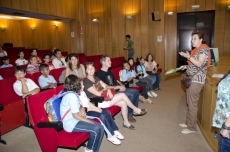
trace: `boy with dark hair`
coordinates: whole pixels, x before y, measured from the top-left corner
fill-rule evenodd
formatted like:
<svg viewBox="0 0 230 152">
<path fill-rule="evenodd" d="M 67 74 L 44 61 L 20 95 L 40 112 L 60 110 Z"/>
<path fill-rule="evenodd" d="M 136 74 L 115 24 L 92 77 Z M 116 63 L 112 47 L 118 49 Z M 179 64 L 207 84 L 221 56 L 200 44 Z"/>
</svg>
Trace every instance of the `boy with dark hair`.
<svg viewBox="0 0 230 152">
<path fill-rule="evenodd" d="M 42 89 L 55 88 L 57 85 L 57 83 L 53 76 L 49 75 L 50 69 L 49 71 L 49 66 L 46 64 L 41 64 L 39 68 L 39 71 L 43 74 L 39 77 L 38 81 L 41 88 Z"/>
<path fill-rule="evenodd" d="M 28 78 L 25 78 L 26 72 L 25 74 L 25 70 L 22 66 L 18 66 L 16 67 L 15 68 L 14 72 L 16 79 L 17 77 L 17 81 L 13 84 L 13 88 L 16 94 L 23 97 L 24 98 L 29 95 L 35 94 L 40 92 L 40 88 L 36 85 L 34 81 Z"/>
<path fill-rule="evenodd" d="M 5 56 L 2 58 L 3 64 L 1 67 L 2 68 L 12 67 L 14 65 L 10 64 L 10 61 L 8 56 L 7 56 Z"/>
</svg>

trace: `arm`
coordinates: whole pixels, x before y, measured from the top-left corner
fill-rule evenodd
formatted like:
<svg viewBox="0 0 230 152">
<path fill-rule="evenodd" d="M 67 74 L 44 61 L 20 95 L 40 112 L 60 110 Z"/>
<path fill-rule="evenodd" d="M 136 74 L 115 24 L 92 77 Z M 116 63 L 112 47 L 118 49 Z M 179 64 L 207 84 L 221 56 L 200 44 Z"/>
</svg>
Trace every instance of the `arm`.
<svg viewBox="0 0 230 152">
<path fill-rule="evenodd" d="M 198 60 L 193 57 L 191 57 L 188 51 L 186 53 L 182 52 L 179 52 L 180 55 L 186 58 L 192 62 L 192 63 L 198 67 L 201 67 L 205 60 L 207 56 L 203 53 L 202 55 L 201 53 L 198 59 Z"/>
<path fill-rule="evenodd" d="M 82 68 L 83 76 L 86 77 L 86 74 L 84 65 L 80 64 L 81 68 Z"/>
<path fill-rule="evenodd" d="M 87 119 L 79 114 L 77 113 L 72 113 L 72 116 L 76 119 L 80 121 L 82 121 L 90 123 L 95 123 L 93 122 L 88 119 Z"/>
<path fill-rule="evenodd" d="M 100 91 L 97 91 L 95 87 L 93 86 L 90 87 L 86 90 L 88 91 L 96 96 L 100 97 L 102 95 L 103 91 L 104 90 Z"/>
<path fill-rule="evenodd" d="M 221 129 L 220 134 L 224 137 L 229 139 L 230 137 L 230 130 L 225 129 Z M 230 116 L 229 116 L 224 123 L 226 127 L 230 127 Z"/>
<path fill-rule="evenodd" d="M 66 67 L 65 77 L 65 79 L 68 75 L 69 77 L 70 71 L 69 67 Z"/>
</svg>

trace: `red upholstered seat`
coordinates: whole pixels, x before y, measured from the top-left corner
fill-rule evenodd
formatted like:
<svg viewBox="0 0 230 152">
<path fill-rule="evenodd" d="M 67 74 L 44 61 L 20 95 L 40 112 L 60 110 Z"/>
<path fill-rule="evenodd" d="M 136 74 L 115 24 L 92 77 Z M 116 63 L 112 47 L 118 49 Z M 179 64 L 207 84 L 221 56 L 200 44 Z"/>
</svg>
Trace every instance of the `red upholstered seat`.
<svg viewBox="0 0 230 152">
<path fill-rule="evenodd" d="M 97 72 L 99 69 L 100 71 L 101 65 L 99 60 L 95 60 L 94 63 L 95 71 Z"/>
<path fill-rule="evenodd" d="M 120 112 L 121 108 L 117 106 L 113 106 L 108 108 L 106 108 L 110 111 L 111 115 L 111 116 L 115 116 L 116 114 Z"/>
<path fill-rule="evenodd" d="M 94 56 L 86 56 L 86 60 L 89 62 L 91 62 L 95 61 L 94 58 Z"/>
<path fill-rule="evenodd" d="M 16 67 L 8 67 L 6 68 L 2 68 L 1 71 L 1 76 L 5 79 L 7 79 L 14 76 L 14 68 Z"/>
<path fill-rule="evenodd" d="M 85 56 L 80 56 L 82 57 L 79 57 L 80 64 L 86 65 L 84 64 L 88 61 L 87 60 Z"/>
<path fill-rule="evenodd" d="M 42 75 L 40 72 L 37 72 L 33 74 L 33 79 L 36 84 L 40 87 L 38 82 L 38 78 Z M 28 74 L 27 73 L 27 75 L 28 75 Z"/>
<path fill-rule="evenodd" d="M 63 90 L 64 86 L 65 85 L 60 85 L 56 87 L 56 94 L 57 94 L 61 91 Z"/>
<path fill-rule="evenodd" d="M 77 53 L 77 56 L 80 57 L 85 57 L 85 54 L 83 53 Z"/>
<path fill-rule="evenodd" d="M 111 63 L 112 61 L 111 68 L 115 68 L 118 67 L 119 64 L 116 58 L 111 58 Z"/>
<path fill-rule="evenodd" d="M 68 57 L 68 52 L 64 51 L 63 53 L 62 51 L 62 56 L 66 57 L 67 55 Z"/>
<path fill-rule="evenodd" d="M 57 131 L 53 128 L 38 128 L 37 124 L 41 122 L 48 122 L 48 120 L 46 112 L 44 109 L 44 103 L 55 94 L 56 94 L 56 90 L 54 89 L 50 89 L 28 97 L 27 99 L 28 113 L 29 111 L 30 120 L 41 149 L 41 151 L 46 152 L 56 152 L 58 147 L 61 146 L 61 147 L 76 148 L 80 146 L 83 143 L 89 138 L 89 134 L 85 133 L 70 133 L 63 131 L 65 130 Z"/>
<path fill-rule="evenodd" d="M 59 83 L 59 77 L 60 77 L 63 70 L 65 70 L 65 68 L 59 68 L 57 69 L 53 69 L 50 74 L 53 76 L 57 83 Z"/>
</svg>

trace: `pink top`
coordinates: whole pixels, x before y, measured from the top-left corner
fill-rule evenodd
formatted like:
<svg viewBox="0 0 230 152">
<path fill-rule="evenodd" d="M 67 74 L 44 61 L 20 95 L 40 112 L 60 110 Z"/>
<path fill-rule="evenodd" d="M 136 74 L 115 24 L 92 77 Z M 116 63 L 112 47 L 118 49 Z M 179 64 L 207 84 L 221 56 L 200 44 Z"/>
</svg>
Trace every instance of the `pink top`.
<svg viewBox="0 0 230 152">
<path fill-rule="evenodd" d="M 33 72 L 34 73 L 39 72 L 39 64 L 36 64 L 35 66 L 31 64 L 30 63 L 27 67 L 26 72 L 28 73 Z"/>
</svg>

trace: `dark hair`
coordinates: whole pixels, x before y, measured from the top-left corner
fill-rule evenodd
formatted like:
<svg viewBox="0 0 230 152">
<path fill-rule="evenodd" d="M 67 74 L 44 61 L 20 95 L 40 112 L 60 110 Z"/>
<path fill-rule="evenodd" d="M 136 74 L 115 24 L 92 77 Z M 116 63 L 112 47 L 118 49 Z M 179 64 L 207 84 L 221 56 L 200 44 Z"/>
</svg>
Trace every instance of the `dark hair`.
<svg viewBox="0 0 230 152">
<path fill-rule="evenodd" d="M 9 57 L 7 56 L 3 56 L 2 58 L 2 62 L 3 61 L 9 60 Z"/>
<path fill-rule="evenodd" d="M 46 61 L 44 61 L 46 57 L 47 56 L 51 57 L 50 56 L 49 54 L 44 54 L 42 58 L 42 62 L 44 63 Z"/>
<path fill-rule="evenodd" d="M 37 58 L 37 56 L 31 55 L 29 59 L 30 62 L 32 59 L 33 58 Z"/>
<path fill-rule="evenodd" d="M 150 55 L 152 58 L 151 62 L 153 62 L 153 55 L 150 53 L 149 52 L 146 56 L 146 59 L 145 59 L 148 63 L 148 59 Z"/>
<path fill-rule="evenodd" d="M 31 55 L 35 49 L 37 53 L 37 49 L 35 48 L 34 48 L 30 50 Z"/>
<path fill-rule="evenodd" d="M 126 35 L 125 37 L 130 39 L 132 37 L 130 35 Z"/>
<path fill-rule="evenodd" d="M 73 57 L 77 58 L 78 62 L 77 65 L 77 69 L 81 68 L 80 67 L 79 59 L 76 53 L 72 53 L 68 55 L 68 60 L 70 61 L 72 57 Z M 68 66 L 72 72 L 74 70 L 71 62 L 68 62 Z"/>
<path fill-rule="evenodd" d="M 102 55 L 100 59 L 100 63 L 102 64 L 102 62 L 106 60 L 107 57 L 110 57 L 106 55 Z"/>
<path fill-rule="evenodd" d="M 85 65 L 86 70 L 88 69 L 86 68 L 90 65 L 92 65 L 95 69 L 94 63 L 92 62 L 86 62 Z M 86 75 L 89 75 L 87 73 L 86 71 Z"/>
<path fill-rule="evenodd" d="M 76 75 L 72 75 L 72 74 L 68 76 L 67 76 L 64 83 L 64 87 L 63 92 L 71 91 L 78 92 L 81 90 L 81 81 L 83 80 L 79 79 Z"/>
<path fill-rule="evenodd" d="M 129 71 L 132 71 L 133 69 L 128 61 L 126 61 L 126 60 L 122 62 L 122 66 L 124 69 L 124 64 L 126 64 L 127 63 L 130 67 Z"/>
<path fill-rule="evenodd" d="M 65 58 L 65 62 L 68 63 L 69 59 L 67 55 Z"/>
<path fill-rule="evenodd" d="M 18 73 L 16 72 L 21 72 L 25 73 L 25 70 L 23 66 L 16 66 L 14 70 L 14 74 Z"/>
<path fill-rule="evenodd" d="M 46 64 L 40 64 L 39 69 L 40 72 L 44 70 L 46 68 L 50 69 L 48 68 L 50 67 Z"/>
<path fill-rule="evenodd" d="M 54 53 L 55 57 L 57 54 L 57 52 L 61 52 L 60 49 L 55 49 L 53 53 Z"/>
<path fill-rule="evenodd" d="M 199 39 L 202 39 L 202 44 L 205 44 L 204 36 L 203 32 L 198 31 L 194 31 L 192 34 L 192 37 L 194 35 L 198 35 Z"/>
<path fill-rule="evenodd" d="M 23 50 L 19 50 L 18 52 L 18 56 L 20 56 L 20 53 L 24 53 L 24 51 Z"/>
<path fill-rule="evenodd" d="M 137 66 L 142 64 L 140 62 L 143 58 L 144 57 L 140 56 L 138 58 L 137 56 L 136 62 L 136 66 L 135 71 L 138 72 L 137 70 Z"/>
</svg>

